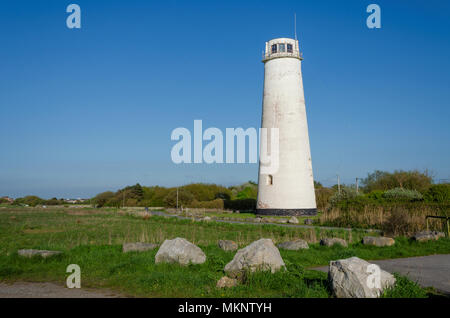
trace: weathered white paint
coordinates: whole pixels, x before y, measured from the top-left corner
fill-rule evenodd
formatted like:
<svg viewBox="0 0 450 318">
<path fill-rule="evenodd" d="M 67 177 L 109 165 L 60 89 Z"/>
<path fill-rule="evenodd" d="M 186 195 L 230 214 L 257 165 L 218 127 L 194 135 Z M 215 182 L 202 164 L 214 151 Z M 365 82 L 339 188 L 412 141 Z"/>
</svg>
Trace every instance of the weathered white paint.
<svg viewBox="0 0 450 318">
<path fill-rule="evenodd" d="M 266 49 L 263 60 L 265 64 L 264 83 L 262 127 L 269 128 L 275 127 L 279 128 L 279 170 L 271 176 L 261 174 L 261 165 L 259 175 L 257 209 L 316 209 L 316 203 L 314 190 L 312 166 L 305 104 L 301 68 L 301 57 L 298 47 L 298 41 L 287 38 L 277 38 L 266 43 Z M 272 44 L 289 43 L 293 45 L 293 53 L 279 52 L 272 54 L 271 50 Z"/>
</svg>

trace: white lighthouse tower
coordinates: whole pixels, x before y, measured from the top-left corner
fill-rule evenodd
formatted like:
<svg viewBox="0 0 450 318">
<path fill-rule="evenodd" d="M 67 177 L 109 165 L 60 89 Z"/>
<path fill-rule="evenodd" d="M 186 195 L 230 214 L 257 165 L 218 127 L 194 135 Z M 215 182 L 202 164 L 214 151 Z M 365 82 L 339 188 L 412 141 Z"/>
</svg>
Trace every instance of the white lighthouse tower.
<svg viewBox="0 0 450 318">
<path fill-rule="evenodd" d="M 267 41 L 263 58 L 264 67 L 264 85 L 262 123 L 262 128 L 267 128 L 267 134 L 270 135 L 270 128 L 278 128 L 279 139 L 278 143 L 279 147 L 278 169 L 272 173 L 268 174 L 262 169 L 260 160 L 258 185 L 257 214 L 272 215 L 313 215 L 317 213 L 316 206 L 311 157 L 301 69 L 302 58 L 299 50 L 298 41 L 290 38 L 279 38 Z"/>
</svg>

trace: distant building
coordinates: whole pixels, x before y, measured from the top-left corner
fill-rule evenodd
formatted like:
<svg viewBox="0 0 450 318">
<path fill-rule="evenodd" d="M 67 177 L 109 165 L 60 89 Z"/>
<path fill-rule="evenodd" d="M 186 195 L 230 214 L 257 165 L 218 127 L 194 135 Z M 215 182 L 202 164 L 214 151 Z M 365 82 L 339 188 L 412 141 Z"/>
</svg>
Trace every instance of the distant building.
<svg viewBox="0 0 450 318">
<path fill-rule="evenodd" d="M 1 199 L 7 200 L 9 203 L 13 203 L 14 201 L 14 199 L 7 196 L 3 196 L 5 197 L 1 197 Z"/>
<path fill-rule="evenodd" d="M 67 203 L 73 204 L 82 203 L 88 200 L 89 199 L 85 199 L 79 198 L 77 199 L 64 199 L 64 202 Z"/>
</svg>

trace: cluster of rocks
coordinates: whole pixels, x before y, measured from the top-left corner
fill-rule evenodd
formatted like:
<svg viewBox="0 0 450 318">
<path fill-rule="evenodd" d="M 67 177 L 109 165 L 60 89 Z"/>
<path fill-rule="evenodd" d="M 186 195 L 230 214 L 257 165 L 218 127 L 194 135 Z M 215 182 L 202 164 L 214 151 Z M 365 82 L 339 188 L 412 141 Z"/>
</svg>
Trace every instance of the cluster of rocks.
<svg viewBox="0 0 450 318">
<path fill-rule="evenodd" d="M 385 246 L 391 246 L 395 244 L 395 240 L 393 238 L 387 237 L 383 237 L 367 236 L 362 239 L 362 244 L 367 245 L 382 247 Z M 338 238 L 322 238 L 320 241 L 320 245 L 326 246 L 330 247 L 336 244 L 340 245 L 344 247 L 348 247 L 348 243 L 344 239 Z"/>
<path fill-rule="evenodd" d="M 253 218 L 248 218 L 244 220 L 246 221 L 256 223 L 279 223 L 286 224 L 284 223 L 295 224 L 300 224 L 300 222 L 298 218 L 294 216 L 292 216 L 292 217 L 288 219 L 284 218 L 263 218 L 259 217 Z M 305 219 L 304 222 L 305 225 L 311 225 L 313 224 L 313 220 L 311 219 Z"/>
<path fill-rule="evenodd" d="M 286 266 L 280 254 L 278 249 L 274 244 L 271 239 L 260 239 L 241 249 L 237 252 L 232 260 L 225 266 L 224 270 L 227 275 L 221 278 L 217 283 L 217 288 L 231 287 L 236 286 L 239 281 L 247 271 L 253 272 L 257 270 L 269 271 L 273 273 Z M 182 265 L 195 264 L 203 264 L 206 260 L 206 256 L 200 248 L 183 238 L 176 238 L 172 240 L 165 240 L 159 249 L 155 256 L 155 263 L 178 263 Z M 235 241 L 221 240 L 218 243 L 219 247 L 226 251 L 235 251 L 238 247 Z"/>
<path fill-rule="evenodd" d="M 329 262 L 328 279 L 334 295 L 340 298 L 375 298 L 380 296 L 384 289 L 394 286 L 396 280 L 393 275 L 381 269 L 376 265 L 356 257 Z M 237 251 L 232 260 L 225 266 L 224 271 L 227 276 L 223 276 L 216 284 L 216 288 L 230 288 L 237 285 L 247 272 L 266 271 L 273 273 L 286 268 L 279 251 L 271 239 L 262 238 Z M 183 238 L 177 238 L 170 240 L 165 240 L 155 255 L 155 263 L 177 263 L 181 265 L 196 264 L 203 264 L 206 260 L 206 255 L 200 248 Z M 123 244 L 123 252 L 135 251 L 140 252 L 156 249 L 156 244 L 136 242 Z M 391 238 L 385 237 L 367 237 L 363 238 L 363 245 L 390 246 L 396 242 Z M 297 240 L 278 244 L 279 248 L 291 250 L 309 249 L 307 241 L 297 239 Z M 19 250 L 17 254 L 27 257 L 38 255 L 48 257 L 63 253 L 59 251 L 37 250 Z M 225 251 L 234 251 L 238 249 L 236 242 L 228 240 L 218 240 L 218 246 Z M 348 245 L 345 240 L 337 238 L 325 238 L 320 241 L 322 245 L 331 246 L 335 244 Z M 439 238 L 441 235 L 437 233 L 427 233 Z"/>
</svg>

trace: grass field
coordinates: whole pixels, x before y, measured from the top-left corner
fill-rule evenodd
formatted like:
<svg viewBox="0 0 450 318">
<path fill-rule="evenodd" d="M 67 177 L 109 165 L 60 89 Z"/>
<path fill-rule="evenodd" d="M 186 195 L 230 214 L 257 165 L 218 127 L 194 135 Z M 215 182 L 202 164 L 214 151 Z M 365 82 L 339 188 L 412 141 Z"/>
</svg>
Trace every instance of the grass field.
<svg viewBox="0 0 450 318">
<path fill-rule="evenodd" d="M 330 230 L 283 227 L 274 225 L 232 224 L 213 222 L 199 222 L 154 216 L 146 218 L 116 209 L 64 208 L 23 208 L 1 207 L 0 212 L 0 281 L 50 281 L 64 284 L 67 275 L 66 268 L 68 264 L 77 264 L 81 267 L 83 287 L 106 288 L 128 296 L 161 297 L 330 297 L 326 274 L 306 269 L 313 266 L 326 265 L 331 260 L 356 256 L 367 260 L 450 253 L 450 240 L 446 238 L 438 241 L 423 243 L 413 242 L 405 238 L 397 238 L 395 246 L 379 248 L 361 245 L 360 240 L 367 233 L 360 231 Z M 217 239 L 232 239 L 242 247 L 260 238 L 270 238 L 276 243 L 297 238 L 303 238 L 310 242 L 310 249 L 299 251 L 279 250 L 289 270 L 275 274 L 257 273 L 249 276 L 246 281 L 236 288 L 221 290 L 215 288 L 216 281 L 224 275 L 223 268 L 234 256 L 234 252 L 226 252 L 217 247 Z M 207 262 L 201 265 L 180 266 L 171 264 L 154 264 L 154 258 L 157 250 L 141 253 L 122 253 L 121 244 L 125 242 L 150 242 L 159 244 L 174 237 L 183 237 L 202 248 L 207 256 Z M 385 295 L 393 297 L 426 297 L 427 292 L 405 278 L 399 277 L 397 286 Z M 47 259 L 36 258 L 28 259 L 19 257 L 16 252 L 22 248 L 61 250 L 63 254 Z M 347 249 L 339 246 L 329 247 L 320 246 L 317 242 L 323 237 L 340 237 L 352 242 Z"/>
</svg>

